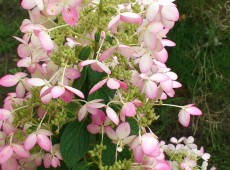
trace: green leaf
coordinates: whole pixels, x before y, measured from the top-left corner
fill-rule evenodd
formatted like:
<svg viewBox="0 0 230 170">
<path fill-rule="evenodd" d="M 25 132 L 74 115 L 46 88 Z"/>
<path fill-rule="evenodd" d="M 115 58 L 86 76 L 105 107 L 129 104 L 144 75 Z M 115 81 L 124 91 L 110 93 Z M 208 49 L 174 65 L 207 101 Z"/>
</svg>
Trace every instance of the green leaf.
<svg viewBox="0 0 230 170">
<path fill-rule="evenodd" d="M 88 162 L 82 161 L 80 162 L 79 162 L 71 169 L 74 170 L 89 170 L 90 164 Z"/>
<path fill-rule="evenodd" d="M 90 87 L 92 87 L 97 83 L 104 77 L 106 77 L 106 73 L 102 72 L 104 73 L 97 72 L 91 69 L 93 68 L 89 67 L 87 71 L 87 77 Z"/>
<path fill-rule="evenodd" d="M 89 149 L 89 147 L 91 140 L 91 136 L 92 136 L 87 130 L 86 125 L 87 127 L 87 122 L 85 121 L 80 122 L 74 121 L 70 123 L 69 123 L 65 129 L 61 137 L 60 143 L 61 153 L 65 162 L 69 168 L 71 168 L 81 160 L 85 155 Z"/>
<path fill-rule="evenodd" d="M 106 37 L 106 41 L 108 41 L 112 46 L 113 38 L 113 37 L 108 35 Z"/>
<path fill-rule="evenodd" d="M 98 32 L 96 32 L 94 36 L 95 41 L 98 42 L 100 41 L 100 33 Z"/>
<path fill-rule="evenodd" d="M 103 144 L 106 145 L 106 150 L 103 151 L 102 156 L 102 162 L 106 165 L 110 166 L 114 164 L 115 163 L 116 149 L 116 145 L 110 141 L 112 140 L 107 137 L 105 137 L 104 140 Z M 130 152 L 127 147 L 124 147 L 122 151 L 123 152 L 118 152 L 118 160 L 129 159 L 131 158 L 131 156 Z"/>
<path fill-rule="evenodd" d="M 111 100 L 109 99 L 114 97 L 116 91 L 114 90 L 109 89 L 107 86 L 105 86 L 101 88 L 92 94 L 88 96 L 87 101 L 89 101 L 97 99 L 103 99 L 105 104 L 106 104 Z"/>
<path fill-rule="evenodd" d="M 87 67 L 84 67 L 81 73 L 81 77 L 80 78 L 75 80 L 73 84 L 73 87 L 81 91 L 86 95 L 88 94 L 89 88 L 87 80 L 87 74 L 89 67 L 90 66 L 85 66 Z"/>
<path fill-rule="evenodd" d="M 87 60 L 90 55 L 91 51 L 91 47 L 90 46 L 86 46 L 80 51 L 79 58 L 82 60 Z"/>
<path fill-rule="evenodd" d="M 138 135 L 139 133 L 139 127 L 135 119 L 131 118 L 126 118 L 126 120 L 130 125 L 131 130 L 130 135 Z"/>
</svg>

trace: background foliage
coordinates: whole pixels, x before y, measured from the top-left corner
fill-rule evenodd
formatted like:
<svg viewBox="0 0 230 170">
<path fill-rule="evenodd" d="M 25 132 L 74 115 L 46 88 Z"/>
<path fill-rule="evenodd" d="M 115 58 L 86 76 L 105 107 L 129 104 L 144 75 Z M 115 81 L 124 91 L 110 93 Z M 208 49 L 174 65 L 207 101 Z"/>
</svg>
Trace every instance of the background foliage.
<svg viewBox="0 0 230 170">
<path fill-rule="evenodd" d="M 168 65 L 178 74 L 180 83 L 182 81 L 183 87 L 177 91 L 176 97 L 167 102 L 184 105 L 189 102 L 194 103 L 203 111 L 204 115 L 200 118 L 193 120 L 190 128 L 184 129 L 177 122 L 177 117 L 178 111 L 171 108 L 157 109 L 161 116 L 157 124 L 152 125 L 154 130 L 163 139 L 167 141 L 171 136 L 179 137 L 184 136 L 195 135 L 196 142 L 200 145 L 204 146 L 207 152 L 212 153 L 211 164 L 223 170 L 229 169 L 230 165 L 229 159 L 230 157 L 230 92 L 230 10 L 230 2 L 223 0 L 197 0 L 187 1 L 177 0 L 177 4 L 181 15 L 180 20 L 173 29 L 168 37 L 172 40 L 176 42 L 177 46 L 169 51 L 169 58 Z M 11 37 L 14 35 L 20 36 L 19 28 L 22 21 L 27 15 L 26 11 L 19 7 L 19 0 L 0 0 L 0 77 L 7 73 L 13 73 L 18 71 L 15 66 L 18 58 L 16 49 L 18 43 Z M 1 88 L 0 93 L 0 102 L 4 99 L 5 94 L 11 90 L 9 89 Z"/>
</svg>

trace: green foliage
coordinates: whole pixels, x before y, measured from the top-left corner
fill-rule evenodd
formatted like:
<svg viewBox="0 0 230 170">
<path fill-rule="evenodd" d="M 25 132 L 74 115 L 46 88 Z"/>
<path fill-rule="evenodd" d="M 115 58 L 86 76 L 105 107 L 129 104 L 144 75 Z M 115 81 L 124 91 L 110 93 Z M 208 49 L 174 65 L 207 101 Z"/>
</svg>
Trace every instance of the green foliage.
<svg viewBox="0 0 230 170">
<path fill-rule="evenodd" d="M 79 58 L 79 59 L 83 60 L 87 60 L 89 58 L 91 51 L 91 47 L 90 46 L 86 46 L 80 51 Z"/>
<path fill-rule="evenodd" d="M 103 151 L 102 156 L 102 160 L 105 165 L 109 165 L 110 166 L 114 164 L 116 159 L 116 144 L 113 144 L 109 138 L 107 137 L 104 138 L 104 143 L 102 143 L 106 146 L 106 150 Z M 130 156 L 130 152 L 126 146 L 122 151 L 123 152 L 118 152 L 118 160 L 129 159 L 130 159 L 131 155 Z"/>
<path fill-rule="evenodd" d="M 63 133 L 61 137 L 60 145 L 61 149 L 61 153 L 63 157 L 64 161 L 67 165 L 70 168 L 74 167 L 85 155 L 89 149 L 89 147 L 91 140 L 91 134 L 86 130 L 87 122 L 85 121 L 80 122 L 74 121 L 69 124 L 68 124 Z"/>
</svg>

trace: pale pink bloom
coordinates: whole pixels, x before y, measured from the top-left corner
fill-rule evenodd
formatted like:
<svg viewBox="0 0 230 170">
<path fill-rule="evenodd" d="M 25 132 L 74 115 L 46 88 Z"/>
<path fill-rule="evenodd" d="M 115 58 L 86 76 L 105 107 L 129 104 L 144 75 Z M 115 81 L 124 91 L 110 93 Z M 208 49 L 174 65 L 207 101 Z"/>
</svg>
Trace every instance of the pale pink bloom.
<svg viewBox="0 0 230 170">
<path fill-rule="evenodd" d="M 83 67 L 87 65 L 90 65 L 93 70 L 99 72 L 106 72 L 107 74 L 111 74 L 111 70 L 103 63 L 97 60 L 88 60 L 84 61 L 83 60 L 80 64 L 79 62 L 79 67 Z"/>
<path fill-rule="evenodd" d="M 92 114 L 92 123 L 90 123 L 87 127 L 87 129 L 90 133 L 95 134 L 100 133 L 105 133 L 103 132 L 102 132 L 102 128 L 105 128 L 102 126 L 105 126 L 109 124 L 108 118 L 106 116 L 104 112 L 98 109 L 96 114 Z"/>
<path fill-rule="evenodd" d="M 188 126 L 190 122 L 190 115 L 194 115 L 198 116 L 202 115 L 202 114 L 201 110 L 196 107 L 195 108 L 193 104 L 191 104 L 184 106 L 180 111 L 178 117 L 179 117 L 179 121 L 184 127 L 188 127 Z"/>
<path fill-rule="evenodd" d="M 73 48 L 78 45 L 80 45 L 82 44 L 78 42 L 73 38 L 71 38 L 67 37 L 66 40 L 67 40 L 66 45 L 67 45 L 71 48 Z"/>
<path fill-rule="evenodd" d="M 44 50 L 45 49 L 47 51 L 49 51 L 53 49 L 54 48 L 54 44 L 50 36 L 51 35 L 47 35 L 49 34 L 44 31 L 41 31 L 39 34 L 39 39 L 41 44 Z"/>
<path fill-rule="evenodd" d="M 69 0 L 64 3 L 60 0 L 50 0 L 47 6 L 47 13 L 52 16 L 55 16 L 61 13 L 62 13 L 62 16 L 65 22 L 71 26 L 74 26 L 78 20 L 78 13 L 77 6 L 80 6 L 82 0 L 78 0 L 74 1 L 75 0 Z"/>
<path fill-rule="evenodd" d="M 101 62 L 105 60 L 113 55 L 115 51 L 121 55 L 128 58 L 132 57 L 132 54 L 133 56 L 136 52 L 136 50 L 132 47 L 130 47 L 126 45 L 118 45 L 107 49 L 100 54 L 99 61 Z"/>
<path fill-rule="evenodd" d="M 163 150 L 160 149 L 160 146 L 158 141 L 154 135 L 150 133 L 145 133 L 147 134 L 143 134 L 141 137 L 139 136 L 136 137 L 130 146 L 130 147 L 133 151 L 134 155 L 134 158 L 137 163 L 141 163 L 143 162 L 145 157 L 151 157 L 155 159 L 161 160 L 164 159 Z"/>
<path fill-rule="evenodd" d="M 45 154 L 44 158 L 43 159 L 44 163 L 44 167 L 46 168 L 50 168 L 50 166 L 55 167 L 53 168 L 60 167 L 61 165 L 60 160 L 64 160 L 63 159 L 60 152 L 60 145 L 58 144 L 56 144 L 52 146 L 52 150 L 51 153 L 49 153 Z"/>
<path fill-rule="evenodd" d="M 132 102 L 128 102 L 124 104 L 121 110 L 120 117 L 120 119 L 124 122 L 125 120 L 126 115 L 128 117 L 134 117 L 136 114 L 136 108 L 134 103 Z"/>
<path fill-rule="evenodd" d="M 81 108 L 78 113 L 78 120 L 81 121 L 83 120 L 87 113 L 88 112 L 92 114 L 92 115 L 97 114 L 97 113 L 100 107 L 101 108 L 102 108 L 106 106 L 105 104 L 101 103 L 99 103 L 103 101 L 103 99 L 95 99 L 97 100 L 93 100 L 88 102 L 84 105 Z"/>
<path fill-rule="evenodd" d="M 127 89 L 127 85 L 123 82 L 119 80 L 112 78 L 107 78 L 103 80 L 94 85 L 90 91 L 89 94 L 90 95 L 99 89 L 103 87 L 102 86 L 106 83 L 106 84 L 109 88 L 115 90 L 113 89 L 117 89 L 121 87 L 122 88 L 125 90 Z"/>
<path fill-rule="evenodd" d="M 109 117 L 111 121 L 117 125 L 119 124 L 119 118 L 117 114 L 111 107 L 107 106 L 106 109 L 106 113 L 108 117 Z"/>
<path fill-rule="evenodd" d="M 144 169 L 149 170 L 154 170 L 152 169 L 157 170 L 169 170 L 171 169 L 169 163 L 167 161 L 163 160 L 158 160 L 152 157 L 145 157 L 145 159 L 142 164 L 146 165 L 148 166 Z"/>
<path fill-rule="evenodd" d="M 9 110 L 5 109 L 0 109 L 0 121 L 3 121 L 9 119 L 11 115 L 11 112 Z"/>
<path fill-rule="evenodd" d="M 25 9 L 29 10 L 35 7 L 36 6 L 40 9 L 38 10 L 43 10 L 44 8 L 44 4 L 43 0 L 22 0 L 21 2 L 21 6 Z"/>
<path fill-rule="evenodd" d="M 40 129 L 35 132 L 27 136 L 26 140 L 25 138 L 24 147 L 26 151 L 27 149 L 27 151 L 32 149 L 35 145 L 37 143 L 42 149 L 46 151 L 50 151 L 51 147 L 51 145 L 52 145 L 50 140 L 48 136 L 51 136 L 52 134 L 53 133 L 49 131 L 44 129 Z"/>
<path fill-rule="evenodd" d="M 8 119 L 8 120 L 0 121 L 0 129 L 2 129 L 2 131 L 8 135 L 12 134 L 15 130 L 14 126 L 12 125 L 13 121 L 14 120 L 10 120 L 11 118 Z"/>
<path fill-rule="evenodd" d="M 194 160 L 191 160 L 187 157 L 181 162 L 180 167 L 181 168 L 185 170 L 191 170 L 195 167 L 196 167 L 197 164 L 196 163 Z"/>
<path fill-rule="evenodd" d="M 129 136 L 131 131 L 129 123 L 125 122 L 123 123 L 121 123 L 116 129 L 116 131 L 115 131 L 109 126 L 105 127 L 105 132 L 110 139 L 111 139 L 113 143 L 117 144 L 118 148 L 117 146 L 117 151 L 121 152 L 122 151 L 124 146 L 131 143 L 134 139 L 136 137 L 135 135 Z"/>
<path fill-rule="evenodd" d="M 30 92 L 31 86 L 26 83 L 27 78 L 27 74 L 22 72 L 19 72 L 14 75 L 6 75 L 0 79 L 0 85 L 6 87 L 11 87 L 17 85 L 16 87 L 16 91 L 17 97 L 21 98 L 24 97 L 26 90 Z"/>
<path fill-rule="evenodd" d="M 59 86 L 54 86 L 51 91 L 51 94 L 54 99 L 60 97 L 64 94 L 65 94 L 66 91 L 68 91 L 75 94 L 80 97 L 83 98 L 84 98 L 84 95 L 81 91 L 70 86 L 63 85 L 62 83 L 59 83 Z"/>
<path fill-rule="evenodd" d="M 113 33 L 117 33 L 117 29 L 118 25 L 122 23 L 123 22 L 131 24 L 136 24 L 140 25 L 142 23 L 142 19 L 141 15 L 135 13 L 129 12 L 125 12 L 123 13 L 122 13 L 118 15 L 113 18 L 112 19 L 109 23 L 108 25 L 108 29 L 110 29 Z"/>
<path fill-rule="evenodd" d="M 0 151 L 0 164 L 4 163 L 5 162 L 10 159 L 13 155 L 13 153 L 15 153 L 20 157 L 24 158 L 28 158 L 30 156 L 29 152 L 25 150 L 23 146 L 18 144 L 10 144 L 12 145 L 7 145 L 1 148 Z"/>
<path fill-rule="evenodd" d="M 20 170 L 20 168 L 17 161 L 14 157 L 9 158 L 8 160 L 1 164 L 1 169 L 4 170 Z"/>
</svg>

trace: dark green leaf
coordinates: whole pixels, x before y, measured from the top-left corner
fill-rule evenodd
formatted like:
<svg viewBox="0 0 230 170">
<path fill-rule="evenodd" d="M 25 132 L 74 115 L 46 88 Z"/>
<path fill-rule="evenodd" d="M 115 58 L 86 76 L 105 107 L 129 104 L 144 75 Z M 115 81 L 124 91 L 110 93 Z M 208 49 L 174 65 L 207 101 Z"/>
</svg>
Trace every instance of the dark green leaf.
<svg viewBox="0 0 230 170">
<path fill-rule="evenodd" d="M 106 73 L 102 72 L 104 73 L 97 72 L 91 69 L 93 68 L 89 67 L 87 71 L 87 77 L 90 87 L 92 87 L 97 83 L 102 80 L 102 78 L 106 76 Z"/>
<path fill-rule="evenodd" d="M 139 128 L 137 123 L 135 119 L 131 118 L 126 118 L 126 120 L 130 125 L 131 131 L 130 135 L 138 135 L 139 133 Z"/>
<path fill-rule="evenodd" d="M 89 68 L 87 65 L 86 67 L 84 67 L 81 73 L 81 77 L 80 78 L 75 80 L 73 84 L 73 87 L 80 90 L 85 94 L 88 94 L 89 88 L 87 80 L 87 72 Z"/>
<path fill-rule="evenodd" d="M 106 37 L 106 41 L 108 41 L 112 46 L 113 38 L 113 37 L 107 35 Z"/>
<path fill-rule="evenodd" d="M 90 46 L 86 46 L 80 51 L 79 58 L 82 60 L 87 60 L 90 55 L 91 51 L 91 50 Z"/>
<path fill-rule="evenodd" d="M 87 122 L 85 121 L 80 122 L 74 121 L 73 121 L 66 127 L 61 137 L 60 148 L 61 146 L 61 153 L 65 162 L 69 168 L 71 168 L 84 157 L 87 152 L 88 151 L 91 140 L 91 136 L 93 136 L 86 130 Z"/>
<path fill-rule="evenodd" d="M 94 36 L 96 42 L 99 42 L 100 40 L 100 33 L 98 32 L 96 32 Z"/>
<path fill-rule="evenodd" d="M 104 140 L 104 145 L 106 145 L 106 150 L 103 151 L 102 156 L 102 160 L 105 165 L 109 165 L 110 166 L 114 164 L 115 163 L 116 149 L 116 145 L 112 143 L 110 139 L 107 137 L 105 137 Z M 131 158 L 131 156 L 130 152 L 127 147 L 124 147 L 122 152 L 118 152 L 118 160 L 129 159 Z"/>
<path fill-rule="evenodd" d="M 71 169 L 74 170 L 89 170 L 90 164 L 88 162 L 82 161 L 80 162 L 79 162 Z"/>
</svg>

